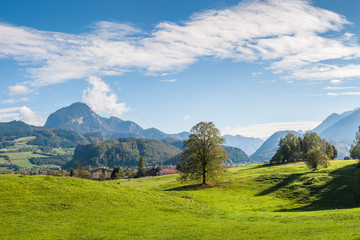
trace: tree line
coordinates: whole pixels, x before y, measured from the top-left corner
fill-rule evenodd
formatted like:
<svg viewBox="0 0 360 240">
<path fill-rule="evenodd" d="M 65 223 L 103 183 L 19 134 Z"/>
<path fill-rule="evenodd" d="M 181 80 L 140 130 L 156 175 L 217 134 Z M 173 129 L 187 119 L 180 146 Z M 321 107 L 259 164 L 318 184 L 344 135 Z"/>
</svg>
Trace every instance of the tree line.
<svg viewBox="0 0 360 240">
<path fill-rule="evenodd" d="M 303 161 L 312 169 L 316 169 L 321 166 L 326 168 L 329 164 L 329 160 L 337 158 L 338 153 L 335 147 L 331 143 L 320 137 L 317 133 L 313 132 L 308 132 L 302 137 L 297 137 L 292 133 L 288 133 L 285 137 L 280 139 L 278 149 L 270 161 L 271 164 L 276 164 L 299 161 Z"/>
</svg>

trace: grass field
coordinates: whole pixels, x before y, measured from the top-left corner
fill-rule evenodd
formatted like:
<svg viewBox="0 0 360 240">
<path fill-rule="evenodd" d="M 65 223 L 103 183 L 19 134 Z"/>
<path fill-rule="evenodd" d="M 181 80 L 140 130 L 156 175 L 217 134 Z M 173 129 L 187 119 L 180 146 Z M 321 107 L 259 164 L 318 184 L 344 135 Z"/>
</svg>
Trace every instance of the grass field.
<svg viewBox="0 0 360 240">
<path fill-rule="evenodd" d="M 32 157 L 43 157 L 43 155 L 35 154 L 34 154 L 31 152 L 15 152 L 13 153 L 6 153 L 6 155 L 8 155 L 10 159 L 11 163 L 17 165 L 21 167 L 30 168 L 34 167 L 34 165 L 30 163 L 28 159 Z"/>
<path fill-rule="evenodd" d="M 14 145 L 0 150 L 5 153 L 2 155 L 8 155 L 10 159 L 11 164 L 16 165 L 21 168 L 43 168 L 60 167 L 57 165 L 52 164 L 44 165 L 34 165 L 30 163 L 29 158 L 35 157 L 39 158 L 44 157 L 48 157 L 49 151 L 44 151 L 41 147 L 34 145 L 27 145 L 28 141 L 35 139 L 37 137 L 30 136 L 32 137 L 25 137 L 16 139 L 13 141 Z M 50 153 L 56 155 L 56 154 L 65 155 L 63 154 L 69 155 L 73 155 L 74 148 L 63 148 L 60 147 L 56 148 L 50 148 L 50 152 Z M 0 158 L 0 163 L 5 163 L 5 160 L 2 158 Z M 35 154 L 32 152 L 36 152 Z"/>
<path fill-rule="evenodd" d="M 225 183 L 203 187 L 197 185 L 181 184 L 176 181 L 176 175 L 126 180 L 121 180 L 102 182 L 65 177 L 0 175 L 0 216 L 2 220 L 0 224 L 0 239 L 360 239 L 359 227 L 360 221 L 359 195 L 360 177 L 359 169 L 355 167 L 356 161 L 333 161 L 330 168 L 310 172 L 303 164 L 291 164 L 275 166 L 255 165 L 230 169 Z"/>
</svg>

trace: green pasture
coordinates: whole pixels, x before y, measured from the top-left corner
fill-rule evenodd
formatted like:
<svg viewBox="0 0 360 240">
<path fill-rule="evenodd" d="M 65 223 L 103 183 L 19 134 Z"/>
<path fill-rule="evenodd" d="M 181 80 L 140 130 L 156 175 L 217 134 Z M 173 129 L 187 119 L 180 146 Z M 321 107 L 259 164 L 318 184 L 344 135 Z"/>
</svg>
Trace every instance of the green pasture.
<svg viewBox="0 0 360 240">
<path fill-rule="evenodd" d="M 275 166 L 255 165 L 230 169 L 224 182 L 210 185 L 205 187 L 190 183 L 180 183 L 176 181 L 177 175 L 171 175 L 127 180 L 127 179 L 104 182 L 65 177 L 0 175 L 0 219 L 0 239 L 360 239 L 359 227 L 360 221 L 359 195 L 360 177 L 359 169 L 355 167 L 357 161 L 332 161 L 329 168 L 310 172 L 302 163 Z"/>
</svg>

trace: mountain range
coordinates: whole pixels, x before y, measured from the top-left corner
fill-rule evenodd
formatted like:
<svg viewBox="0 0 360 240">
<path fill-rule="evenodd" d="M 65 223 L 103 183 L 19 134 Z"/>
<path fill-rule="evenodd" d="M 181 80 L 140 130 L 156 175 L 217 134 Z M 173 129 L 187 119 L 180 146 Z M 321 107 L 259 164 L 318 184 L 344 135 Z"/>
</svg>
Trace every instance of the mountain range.
<svg viewBox="0 0 360 240">
<path fill-rule="evenodd" d="M 102 134 L 108 139 L 132 137 L 140 137 L 161 140 L 165 138 L 170 137 L 181 139 L 186 139 L 189 134 L 188 132 L 184 132 L 177 134 L 167 134 L 155 128 L 144 129 L 136 123 L 132 121 L 125 121 L 116 117 L 105 118 L 100 116 L 91 110 L 89 106 L 84 103 L 77 102 L 67 107 L 62 108 L 51 114 L 48 118 L 45 124 L 46 127 L 61 129 L 82 133 L 97 132 Z"/>
<path fill-rule="evenodd" d="M 89 144 L 95 141 L 101 142 L 107 139 L 127 138 L 132 137 L 160 140 L 181 150 L 183 141 L 188 138 L 189 132 L 183 132 L 176 134 L 171 134 L 165 133 L 155 128 L 144 129 L 136 123 L 132 121 L 126 121 L 116 117 L 105 118 L 100 116 L 91 110 L 91 108 L 84 103 L 77 103 L 60 109 L 50 115 L 47 120 L 44 127 L 35 127 L 18 121 L 14 121 L 9 123 L 0 123 L 0 139 L 2 142 L 7 141 L 11 141 L 15 138 L 29 136 L 36 136 L 29 143 L 36 145 L 42 145 L 54 147 L 60 146 L 67 147 L 74 147 L 80 144 Z M 320 124 L 312 130 L 329 141 L 337 148 L 339 158 L 349 155 L 349 150 L 354 138 L 360 124 L 360 108 L 359 108 L 339 114 L 335 113 L 330 115 Z M 285 131 L 280 131 L 275 133 L 265 141 L 261 139 L 257 138 L 244 137 L 239 135 L 234 136 L 228 135 L 222 136 L 225 138 L 227 147 L 232 151 L 233 157 L 232 161 L 237 163 L 266 162 L 273 156 L 277 149 L 280 138 L 284 137 L 287 133 L 291 132 L 296 135 L 301 136 L 303 132 Z M 238 149 L 229 148 L 234 147 Z"/>
<path fill-rule="evenodd" d="M 190 133 L 185 131 L 177 134 L 171 134 L 165 133 L 155 128 L 144 129 L 136 123 L 132 121 L 128 121 L 115 117 L 106 118 L 98 115 L 87 105 L 85 103 L 77 102 L 56 111 L 49 116 L 45 124 L 46 127 L 78 132 L 84 134 L 84 133 L 95 132 L 100 133 L 108 139 L 134 137 L 147 138 L 151 139 L 162 140 L 166 138 L 173 138 L 183 140 L 187 139 Z M 256 138 L 246 137 L 238 135 L 234 136 L 229 135 L 225 135 L 226 145 L 242 149 L 247 155 L 254 153 L 260 146 L 263 142 L 263 140 Z"/>
</svg>

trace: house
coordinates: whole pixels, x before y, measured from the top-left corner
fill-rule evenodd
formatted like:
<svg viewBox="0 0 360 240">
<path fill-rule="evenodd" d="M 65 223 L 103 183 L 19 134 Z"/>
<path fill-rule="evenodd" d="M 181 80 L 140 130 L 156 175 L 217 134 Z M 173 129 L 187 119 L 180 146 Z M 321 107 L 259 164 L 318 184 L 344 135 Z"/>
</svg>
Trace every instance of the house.
<svg viewBox="0 0 360 240">
<path fill-rule="evenodd" d="M 100 180 L 112 178 L 111 177 L 112 170 L 108 169 L 104 167 L 102 168 L 98 168 L 94 170 L 91 171 L 91 179 Z"/>
<path fill-rule="evenodd" d="M 162 175 L 159 170 L 155 168 L 152 168 L 150 169 L 145 172 L 145 176 L 158 176 Z"/>
<path fill-rule="evenodd" d="M 176 174 L 181 172 L 177 170 L 160 170 L 161 175 Z"/>
<path fill-rule="evenodd" d="M 161 170 L 154 168 L 153 168 L 146 171 L 145 176 L 158 176 L 172 174 L 176 174 L 181 172 L 177 170 Z"/>
</svg>

